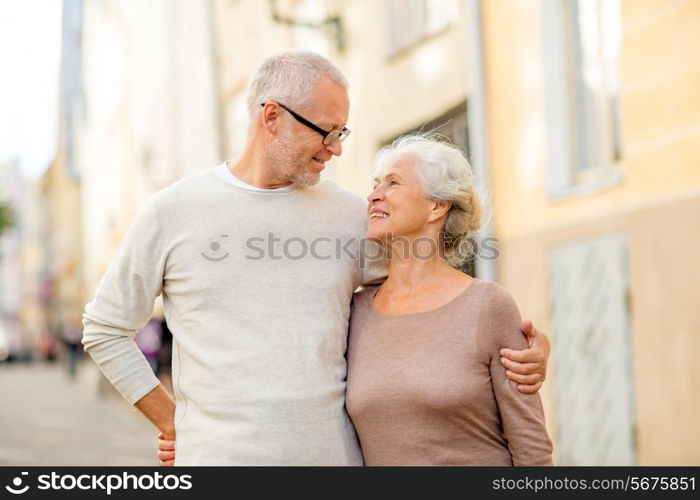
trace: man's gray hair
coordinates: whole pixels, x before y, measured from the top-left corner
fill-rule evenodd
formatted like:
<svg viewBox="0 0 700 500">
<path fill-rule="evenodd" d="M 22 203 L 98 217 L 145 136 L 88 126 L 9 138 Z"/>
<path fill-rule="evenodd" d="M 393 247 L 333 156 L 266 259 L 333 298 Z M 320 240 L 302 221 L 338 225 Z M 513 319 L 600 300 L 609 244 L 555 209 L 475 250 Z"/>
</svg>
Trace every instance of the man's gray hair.
<svg viewBox="0 0 700 500">
<path fill-rule="evenodd" d="M 336 66 L 323 56 L 311 51 L 294 50 L 282 53 L 268 58 L 262 62 L 250 79 L 247 95 L 247 104 L 251 123 L 261 108 L 261 104 L 273 99 L 293 108 L 302 110 L 311 105 L 314 98 L 310 91 L 321 76 L 326 75 L 345 88 L 349 87 L 346 78 Z"/>
</svg>

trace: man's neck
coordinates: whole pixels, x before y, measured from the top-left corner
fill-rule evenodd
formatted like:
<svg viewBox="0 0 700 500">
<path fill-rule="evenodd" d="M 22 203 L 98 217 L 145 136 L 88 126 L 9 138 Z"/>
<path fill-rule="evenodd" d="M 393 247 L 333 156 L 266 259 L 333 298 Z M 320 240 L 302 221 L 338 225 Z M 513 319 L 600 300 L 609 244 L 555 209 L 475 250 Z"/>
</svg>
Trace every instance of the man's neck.
<svg viewBox="0 0 700 500">
<path fill-rule="evenodd" d="M 272 189 L 290 186 L 293 182 L 278 178 L 265 161 L 262 155 L 248 149 L 245 150 L 241 156 L 233 160 L 226 161 L 226 166 L 231 173 L 237 178 L 243 182 L 252 186 L 264 189 Z"/>
</svg>

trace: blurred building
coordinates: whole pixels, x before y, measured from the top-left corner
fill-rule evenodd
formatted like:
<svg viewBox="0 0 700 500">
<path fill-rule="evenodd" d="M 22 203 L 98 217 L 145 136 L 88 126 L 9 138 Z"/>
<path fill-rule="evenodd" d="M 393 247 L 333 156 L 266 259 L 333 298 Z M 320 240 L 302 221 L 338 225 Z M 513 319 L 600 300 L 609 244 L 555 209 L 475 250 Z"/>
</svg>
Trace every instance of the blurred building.
<svg viewBox="0 0 700 500">
<path fill-rule="evenodd" d="M 40 279 L 39 299 L 43 305 L 46 316 L 45 330 L 53 336 L 58 345 L 61 341 L 64 331 L 80 324 L 80 316 L 86 300 L 83 278 L 82 256 L 83 252 L 82 239 L 80 183 L 66 169 L 65 157 L 58 155 L 41 180 L 41 192 L 42 224 L 45 228 L 43 243 L 44 256 L 43 263 L 43 272 Z"/>
<path fill-rule="evenodd" d="M 23 297 L 21 268 L 18 264 L 22 256 L 22 234 L 24 227 L 22 204 L 22 196 L 27 188 L 27 184 L 22 177 L 19 170 L 19 166 L 15 161 L 7 164 L 0 164 L 0 202 L 3 206 L 3 216 L 0 222 L 0 285 L 0 343 L 0 360 L 20 358 L 24 356 L 30 337 L 21 335 L 21 317 L 20 313 Z"/>
<path fill-rule="evenodd" d="M 421 129 L 442 132 L 467 151 L 484 192 L 488 215 L 482 237 L 497 237 L 499 258 L 480 257 L 472 271 L 481 278 L 497 280 L 515 295 L 522 313 L 553 339 L 551 371 L 542 393 L 558 464 L 699 464 L 700 434 L 695 415 L 700 412 L 699 369 L 693 355 L 700 352 L 700 321 L 694 313 L 700 269 L 694 258 L 700 246 L 694 215 L 700 212 L 700 43 L 700 2 L 613 0 L 212 0 L 206 1 L 64 0 L 61 144 L 56 160 L 43 181 L 45 224 L 46 249 L 24 254 L 36 275 L 45 269 L 51 278 L 36 292 L 38 297 L 58 297 L 71 307 L 90 298 L 140 205 L 150 194 L 184 176 L 199 172 L 241 152 L 248 125 L 244 91 L 249 77 L 263 58 L 289 48 L 310 48 L 332 59 L 350 79 L 352 135 L 324 174 L 364 197 L 370 190 L 370 166 L 376 150 L 402 133 Z"/>
<path fill-rule="evenodd" d="M 53 286 L 49 271 L 49 245 L 47 245 L 48 222 L 46 218 L 46 209 L 42 179 L 25 180 L 21 195 L 21 202 L 17 211 L 19 215 L 17 223 L 18 236 L 21 252 L 18 260 L 13 263 L 21 276 L 16 291 L 20 298 L 18 314 L 21 326 L 22 345 L 33 350 L 37 357 L 50 358 L 55 354 L 56 341 L 49 327 L 50 304 L 53 293 Z"/>
<path fill-rule="evenodd" d="M 0 199 L 8 204 L 13 214 L 13 224 L 0 235 L 0 326 L 10 340 L 10 360 L 29 360 L 36 356 L 43 357 L 52 346 L 49 324 L 51 298 L 53 294 L 53 284 L 49 270 L 50 252 L 47 235 L 50 225 L 46 218 L 45 188 L 41 179 L 28 179 L 22 175 L 18 162 L 14 162 L 0 167 Z"/>
<path fill-rule="evenodd" d="M 62 34 L 62 48 L 59 91 L 58 137 L 54 159 L 37 184 L 37 192 L 30 198 L 38 214 L 34 230 L 41 234 L 40 270 L 37 276 L 30 267 L 25 270 L 28 295 L 26 308 L 33 309 L 32 304 L 38 303 L 41 310 L 41 341 L 37 346 L 42 355 L 52 355 L 58 350 L 63 338 L 63 332 L 73 329 L 80 324 L 80 315 L 86 298 L 83 274 L 83 238 L 81 192 L 81 184 L 76 158 L 76 133 L 82 110 L 82 90 L 80 73 L 81 2 L 67 1 L 63 5 Z M 24 240 L 27 247 L 33 246 L 32 240 Z"/>
<path fill-rule="evenodd" d="M 181 0 L 158 0 L 143 2 L 124 0 L 109 0 L 98 2 L 66 1 L 66 8 L 74 8 L 80 15 L 79 68 L 70 75 L 81 80 L 83 102 L 80 120 L 75 123 L 75 162 L 81 181 L 85 274 L 88 296 L 92 295 L 135 214 L 149 195 L 185 176 L 199 172 L 220 161 L 218 112 L 215 99 L 216 94 L 213 53 L 211 49 L 211 13 L 208 2 Z"/>
<path fill-rule="evenodd" d="M 696 423 L 700 410 L 699 371 L 695 357 L 700 351 L 700 319 L 694 311 L 698 300 L 700 235 L 695 216 L 700 212 L 700 44 L 696 43 L 700 22 L 700 2 L 574 1 L 540 1 L 482 2 L 488 109 L 488 146 L 494 225 L 503 251 L 498 266 L 499 281 L 516 295 L 523 312 L 553 335 L 552 380 L 547 386 L 549 425 L 555 436 L 557 458 L 560 464 L 697 464 L 700 460 L 700 428 Z"/>
</svg>

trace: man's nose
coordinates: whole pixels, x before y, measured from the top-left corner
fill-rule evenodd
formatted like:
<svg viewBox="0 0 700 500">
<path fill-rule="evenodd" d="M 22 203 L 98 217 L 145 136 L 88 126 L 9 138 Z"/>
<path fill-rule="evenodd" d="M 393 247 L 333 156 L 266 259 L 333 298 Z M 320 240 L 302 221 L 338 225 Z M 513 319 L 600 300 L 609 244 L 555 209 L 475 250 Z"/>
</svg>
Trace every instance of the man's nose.
<svg viewBox="0 0 700 500">
<path fill-rule="evenodd" d="M 341 140 L 338 139 L 326 147 L 332 154 L 336 156 L 340 156 L 342 153 L 342 144 Z"/>
</svg>

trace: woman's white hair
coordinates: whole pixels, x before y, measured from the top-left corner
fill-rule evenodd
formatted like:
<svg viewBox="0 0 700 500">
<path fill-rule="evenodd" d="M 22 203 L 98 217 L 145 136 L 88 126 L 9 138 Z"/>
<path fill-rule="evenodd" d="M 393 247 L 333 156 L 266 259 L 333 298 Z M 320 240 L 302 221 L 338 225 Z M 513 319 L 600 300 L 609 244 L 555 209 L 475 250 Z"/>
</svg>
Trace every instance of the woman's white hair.
<svg viewBox="0 0 700 500">
<path fill-rule="evenodd" d="M 413 158 L 416 162 L 418 175 L 421 180 L 425 194 L 428 198 L 438 201 L 451 203 L 441 237 L 446 258 L 453 266 L 457 266 L 470 259 L 475 250 L 472 239 L 477 233 L 481 226 L 482 209 L 480 199 L 474 181 L 472 170 L 463 151 L 449 142 L 447 138 L 439 134 L 422 132 L 399 137 L 392 144 L 381 149 L 375 157 L 373 167 L 373 178 L 381 177 L 386 168 L 400 159 Z"/>
<path fill-rule="evenodd" d="M 294 109 L 304 109 L 312 104 L 314 96 L 310 91 L 322 75 L 326 75 L 345 88 L 349 87 L 346 78 L 336 66 L 323 56 L 311 51 L 294 50 L 285 52 L 265 59 L 252 76 L 248 84 L 247 99 L 247 105 L 251 122 L 261 110 L 261 104 L 274 99 Z"/>
</svg>

